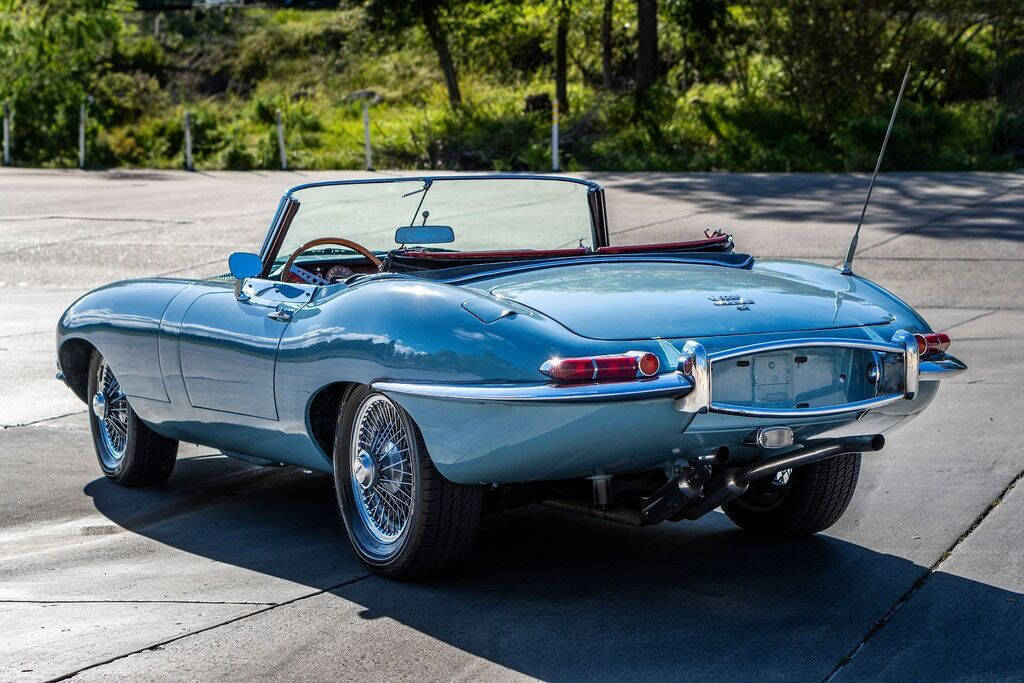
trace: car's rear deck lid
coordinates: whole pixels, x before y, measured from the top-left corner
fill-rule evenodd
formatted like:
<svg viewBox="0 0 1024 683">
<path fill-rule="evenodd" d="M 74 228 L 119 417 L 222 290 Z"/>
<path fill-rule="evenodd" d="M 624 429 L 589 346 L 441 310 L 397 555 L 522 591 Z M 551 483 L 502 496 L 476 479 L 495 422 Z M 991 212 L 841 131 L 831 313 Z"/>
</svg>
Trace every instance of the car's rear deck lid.
<svg viewBox="0 0 1024 683">
<path fill-rule="evenodd" d="M 515 301 L 549 316 L 580 336 L 598 339 L 615 340 L 690 337 L 819 330 L 889 323 L 892 318 L 886 311 L 847 292 L 769 271 L 656 261 L 625 261 L 574 265 L 506 274 L 469 285 L 497 297 Z"/>
</svg>

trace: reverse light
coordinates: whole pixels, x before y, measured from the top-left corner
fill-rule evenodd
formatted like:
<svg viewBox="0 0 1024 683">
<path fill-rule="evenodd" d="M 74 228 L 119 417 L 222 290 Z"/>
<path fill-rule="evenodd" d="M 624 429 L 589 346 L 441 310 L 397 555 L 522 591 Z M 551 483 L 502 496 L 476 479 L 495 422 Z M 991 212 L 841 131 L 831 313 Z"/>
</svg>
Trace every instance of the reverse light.
<svg viewBox="0 0 1024 683">
<path fill-rule="evenodd" d="M 660 361 L 655 354 L 648 352 L 632 351 L 622 354 L 567 358 L 553 358 L 547 361 L 540 367 L 540 371 L 559 382 L 584 382 L 610 380 L 622 380 L 649 377 L 655 375 L 660 368 Z"/>
<path fill-rule="evenodd" d="M 920 355 L 927 355 L 946 352 L 951 344 L 950 337 L 944 333 L 930 333 L 926 334 L 914 334 L 918 347 L 918 351 Z"/>
</svg>

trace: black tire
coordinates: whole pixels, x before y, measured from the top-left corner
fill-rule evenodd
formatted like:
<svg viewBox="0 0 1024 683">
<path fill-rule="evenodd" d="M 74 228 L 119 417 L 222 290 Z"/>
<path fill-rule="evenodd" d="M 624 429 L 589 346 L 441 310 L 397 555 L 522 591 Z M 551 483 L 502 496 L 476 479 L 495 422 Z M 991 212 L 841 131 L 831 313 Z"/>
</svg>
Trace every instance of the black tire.
<svg viewBox="0 0 1024 683">
<path fill-rule="evenodd" d="M 481 487 L 456 484 L 444 478 L 433 465 L 416 424 L 404 410 L 385 396 L 366 387 L 357 387 L 346 396 L 339 409 L 333 453 L 336 492 L 340 513 L 353 549 L 361 561 L 374 572 L 393 579 L 411 580 L 439 576 L 454 571 L 468 558 L 476 536 L 481 510 Z M 406 503 L 404 521 L 394 540 L 383 542 L 378 537 L 381 527 L 368 520 L 370 504 L 362 504 L 362 500 L 373 499 L 375 483 L 363 488 L 367 481 L 377 482 L 381 472 L 394 467 L 394 461 L 400 462 L 399 472 L 404 472 L 406 462 L 411 468 L 409 488 L 411 504 Z M 361 413 L 371 405 L 390 412 L 404 431 L 397 439 L 408 448 L 400 454 L 394 447 L 386 453 L 373 453 L 370 468 L 353 464 L 352 449 L 353 438 Z M 353 476 L 353 467 L 366 477 L 362 482 Z M 394 444 L 388 442 L 379 448 L 384 451 Z M 398 487 L 390 484 L 392 492 Z M 364 475 L 369 469 L 374 474 Z"/>
<path fill-rule="evenodd" d="M 724 512 L 738 526 L 746 531 L 765 536 L 783 537 L 815 534 L 835 524 L 846 510 L 855 492 L 861 464 L 861 453 L 849 453 L 794 469 L 785 485 L 778 485 L 771 477 L 755 482 L 747 493 L 723 505 Z"/>
<path fill-rule="evenodd" d="M 89 417 L 93 441 L 100 467 L 106 477 L 118 485 L 129 487 L 150 485 L 163 482 L 169 477 L 175 465 L 179 441 L 166 438 L 153 431 L 140 420 L 124 397 L 111 401 L 119 392 L 110 393 L 111 379 L 116 385 L 116 379 L 105 365 L 102 355 L 98 351 L 94 351 L 91 358 L 88 377 Z M 123 428 L 123 433 L 118 432 L 116 447 L 111 436 L 114 428 L 101 421 L 94 408 L 94 398 L 102 390 L 107 404 L 118 406 L 117 428 Z"/>
</svg>

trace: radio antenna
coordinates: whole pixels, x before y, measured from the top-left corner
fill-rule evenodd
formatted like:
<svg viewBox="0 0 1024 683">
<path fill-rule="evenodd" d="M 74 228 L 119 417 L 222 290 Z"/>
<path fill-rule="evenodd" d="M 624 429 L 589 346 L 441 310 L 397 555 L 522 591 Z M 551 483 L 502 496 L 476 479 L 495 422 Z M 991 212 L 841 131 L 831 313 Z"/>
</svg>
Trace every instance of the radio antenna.
<svg viewBox="0 0 1024 683">
<path fill-rule="evenodd" d="M 859 239 L 859 234 L 871 196 L 874 184 L 882 162 L 897 113 L 911 70 L 911 65 L 909 62 L 901 85 L 881 148 L 869 185 L 866 197 L 854 235 L 850 244 L 844 265 L 841 271 L 843 275 L 853 275 L 852 265 Z"/>
</svg>

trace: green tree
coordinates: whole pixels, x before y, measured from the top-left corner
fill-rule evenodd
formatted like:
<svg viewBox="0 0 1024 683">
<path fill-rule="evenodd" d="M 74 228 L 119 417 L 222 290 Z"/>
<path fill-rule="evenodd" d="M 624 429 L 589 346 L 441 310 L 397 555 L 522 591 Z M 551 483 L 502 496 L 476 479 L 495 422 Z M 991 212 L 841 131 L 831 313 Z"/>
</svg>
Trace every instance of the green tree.
<svg viewBox="0 0 1024 683">
<path fill-rule="evenodd" d="M 377 26 L 390 29 L 396 32 L 405 30 L 418 22 L 423 26 L 435 50 L 444 79 L 452 108 L 457 108 L 461 103 L 461 97 L 456 70 L 449 47 L 448 30 L 445 22 L 450 19 L 453 8 L 458 4 L 453 0 L 416 0 L 412 2 L 405 0 L 369 0 L 366 5 L 369 16 Z"/>
<path fill-rule="evenodd" d="M 61 163 L 74 156 L 78 111 L 80 104 L 109 65 L 114 49 L 126 31 L 125 16 L 132 4 L 128 0 L 0 0 L 0 100 L 8 103 L 14 112 L 16 157 L 19 161 L 31 163 Z"/>
<path fill-rule="evenodd" d="M 635 92 L 638 97 L 644 96 L 659 76 L 660 63 L 658 49 L 658 41 L 657 0 L 637 0 L 637 50 Z"/>
<path fill-rule="evenodd" d="M 693 83 L 719 81 L 723 82 L 736 81 L 745 94 L 749 94 L 747 56 L 750 46 L 748 32 L 731 16 L 728 0 L 669 0 L 665 5 L 666 17 L 678 27 L 681 42 L 679 80 L 680 89 L 684 91 Z"/>
<path fill-rule="evenodd" d="M 567 49 L 570 15 L 570 8 L 568 0 L 556 0 L 555 10 L 557 15 L 556 30 L 555 61 L 556 98 L 562 113 L 568 113 L 570 109 L 567 92 Z"/>
<path fill-rule="evenodd" d="M 612 32 L 614 9 L 614 0 L 603 0 L 603 6 L 601 24 L 602 72 L 602 84 L 605 90 L 612 90 L 614 82 L 613 73 L 613 55 Z"/>
</svg>

